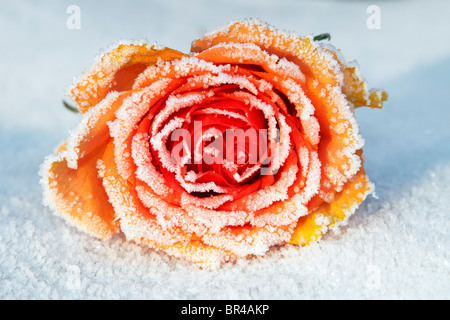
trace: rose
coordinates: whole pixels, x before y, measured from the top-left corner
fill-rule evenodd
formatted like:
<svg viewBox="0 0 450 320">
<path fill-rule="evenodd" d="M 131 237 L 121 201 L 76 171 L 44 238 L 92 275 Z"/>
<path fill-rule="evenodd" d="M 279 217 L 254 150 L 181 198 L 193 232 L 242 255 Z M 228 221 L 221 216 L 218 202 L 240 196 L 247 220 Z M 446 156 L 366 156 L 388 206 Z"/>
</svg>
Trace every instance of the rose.
<svg viewBox="0 0 450 320">
<path fill-rule="evenodd" d="M 336 50 L 309 37 L 300 38 L 255 21 L 235 22 L 193 43 L 191 55 L 141 43 L 120 44 L 102 56 L 90 71 L 77 81 L 70 92 L 82 115 L 80 122 L 63 144 L 42 165 L 41 171 L 46 203 L 58 213 L 82 229 L 101 238 L 108 238 L 121 230 L 128 239 L 144 243 L 173 255 L 209 264 L 245 256 L 264 254 L 271 246 L 279 244 L 305 244 L 318 239 L 329 229 L 342 224 L 373 189 L 363 169 L 362 156 L 363 143 L 353 111 L 360 106 L 380 107 L 387 96 L 380 90 L 368 91 L 355 66 L 346 63 Z"/>
</svg>

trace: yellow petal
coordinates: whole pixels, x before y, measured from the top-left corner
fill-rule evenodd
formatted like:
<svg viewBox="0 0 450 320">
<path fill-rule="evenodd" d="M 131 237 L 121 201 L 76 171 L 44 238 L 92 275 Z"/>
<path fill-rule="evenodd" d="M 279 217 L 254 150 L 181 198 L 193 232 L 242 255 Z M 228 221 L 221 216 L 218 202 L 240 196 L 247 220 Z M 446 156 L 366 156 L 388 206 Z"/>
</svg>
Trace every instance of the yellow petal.
<svg viewBox="0 0 450 320">
<path fill-rule="evenodd" d="M 325 202 L 320 205 L 317 210 L 310 214 L 300 218 L 290 241 L 291 244 L 296 244 L 305 245 L 313 241 L 319 240 L 324 233 L 349 217 L 356 209 L 359 205 L 373 189 L 373 185 L 368 179 L 362 167 L 359 172 L 345 184 L 343 190 L 335 195 L 334 199 L 329 203 Z"/>
</svg>

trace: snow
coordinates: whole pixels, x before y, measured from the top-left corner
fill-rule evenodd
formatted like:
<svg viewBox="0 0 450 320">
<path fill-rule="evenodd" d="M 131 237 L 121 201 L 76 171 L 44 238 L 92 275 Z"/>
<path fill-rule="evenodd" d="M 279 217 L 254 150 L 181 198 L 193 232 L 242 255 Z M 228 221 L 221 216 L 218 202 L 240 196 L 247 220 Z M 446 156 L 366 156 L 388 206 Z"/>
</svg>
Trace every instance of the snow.
<svg viewBox="0 0 450 320">
<path fill-rule="evenodd" d="M 0 299 L 142 298 L 153 299 L 314 299 L 318 298 L 411 299 L 450 299 L 450 218 L 450 114 L 448 89 L 450 84 L 449 2 L 445 0 L 370 2 L 264 0 L 176 1 L 109 1 L 107 7 L 103 2 L 77 1 L 81 14 L 81 29 L 70 30 L 66 28 L 67 8 L 72 1 L 24 1 L 4 0 L 0 5 L 0 34 L 3 49 L 0 56 Z M 376 197 L 369 196 L 339 232 L 327 234 L 322 240 L 307 247 L 285 246 L 272 248 L 264 255 L 227 264 L 216 270 L 204 269 L 117 236 L 107 241 L 98 240 L 75 229 L 42 205 L 42 193 L 37 172 L 41 163 L 78 123 L 80 117 L 67 111 L 61 103 L 68 86 L 91 65 L 97 54 L 118 41 L 146 39 L 188 53 L 191 41 L 232 21 L 252 16 L 280 28 L 304 35 L 330 32 L 332 44 L 349 60 L 357 59 L 362 71 L 370 86 L 387 89 L 390 97 L 383 110 L 356 109 L 360 133 L 365 141 L 365 169 L 376 187 Z M 377 4 L 381 10 L 381 30 L 371 30 L 366 27 L 367 6 Z"/>
</svg>

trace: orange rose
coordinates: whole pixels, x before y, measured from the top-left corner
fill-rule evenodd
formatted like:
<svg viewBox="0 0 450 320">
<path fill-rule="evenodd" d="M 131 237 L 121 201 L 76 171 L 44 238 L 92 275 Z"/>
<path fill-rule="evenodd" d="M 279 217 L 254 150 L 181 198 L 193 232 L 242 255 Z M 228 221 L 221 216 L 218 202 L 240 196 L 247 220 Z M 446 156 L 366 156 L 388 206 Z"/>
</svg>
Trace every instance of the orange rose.
<svg viewBox="0 0 450 320">
<path fill-rule="evenodd" d="M 252 21 L 234 23 L 193 43 L 190 56 L 168 48 L 159 48 L 144 44 L 121 44 L 101 57 L 90 71 L 77 81 L 70 92 L 82 115 L 79 125 L 72 131 L 67 141 L 46 159 L 41 169 L 42 183 L 47 204 L 62 216 L 90 234 L 106 239 L 121 231 L 127 238 L 193 261 L 212 264 L 250 255 L 263 255 L 273 244 L 305 244 L 318 239 L 328 230 L 345 221 L 373 189 L 363 169 L 362 156 L 362 141 L 353 111 L 358 106 L 381 107 L 387 95 L 381 90 L 368 90 L 356 67 L 346 64 L 336 50 L 308 37 L 302 38 L 278 31 L 267 25 Z"/>
</svg>

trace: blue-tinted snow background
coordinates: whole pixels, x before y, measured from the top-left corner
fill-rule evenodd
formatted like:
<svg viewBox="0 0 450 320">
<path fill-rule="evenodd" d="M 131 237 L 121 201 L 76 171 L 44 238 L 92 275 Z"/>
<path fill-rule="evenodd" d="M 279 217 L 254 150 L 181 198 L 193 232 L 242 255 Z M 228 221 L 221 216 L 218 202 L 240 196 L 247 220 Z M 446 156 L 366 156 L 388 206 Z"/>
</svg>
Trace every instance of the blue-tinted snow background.
<svg viewBox="0 0 450 320">
<path fill-rule="evenodd" d="M 0 8 L 0 299 L 42 298 L 46 299 L 139 298 L 154 299 L 240 299 L 393 298 L 450 299 L 450 32 L 450 1 L 272 1 L 264 0 L 188 1 L 35 1 L 1 0 Z M 250 17 L 258 18 L 284 30 L 293 31 L 300 35 L 330 32 L 333 44 L 350 60 L 357 59 L 370 86 L 386 88 L 390 97 L 383 110 L 357 109 L 357 115 L 365 141 L 366 170 L 376 186 L 377 199 L 370 196 L 338 234 L 329 234 L 320 242 L 304 248 L 291 246 L 273 248 L 265 257 L 243 260 L 214 271 L 204 270 L 151 249 L 127 242 L 120 235 L 109 241 L 97 240 L 76 230 L 42 206 L 38 169 L 43 160 L 77 123 L 78 117 L 65 109 L 60 103 L 74 76 L 79 76 L 93 63 L 94 57 L 111 44 L 122 39 L 135 40 L 144 38 L 185 52 L 189 51 L 191 41 L 234 20 Z M 68 5 L 79 5 L 81 12 L 81 29 L 69 30 L 66 25 Z M 366 22 L 370 15 L 365 10 L 374 3 L 381 9 L 381 29 L 368 29 Z"/>
</svg>

